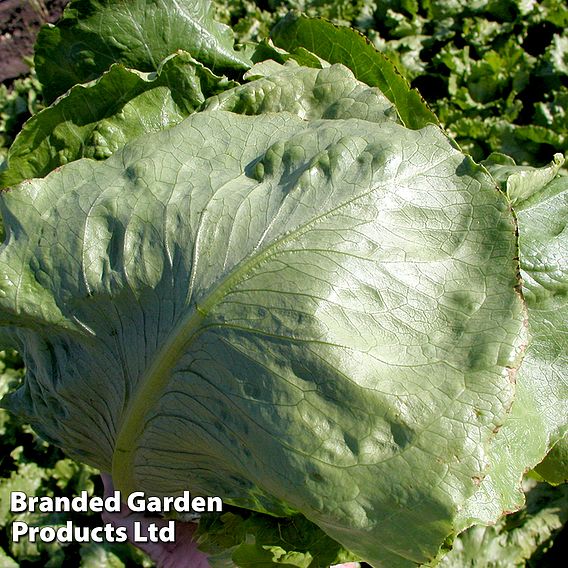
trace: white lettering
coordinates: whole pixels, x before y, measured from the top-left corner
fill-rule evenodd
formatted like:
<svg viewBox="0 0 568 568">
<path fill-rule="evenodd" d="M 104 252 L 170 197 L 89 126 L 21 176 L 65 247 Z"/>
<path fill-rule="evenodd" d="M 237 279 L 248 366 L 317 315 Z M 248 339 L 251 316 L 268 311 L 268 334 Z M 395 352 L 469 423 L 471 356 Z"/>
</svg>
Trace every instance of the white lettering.
<svg viewBox="0 0 568 568">
<path fill-rule="evenodd" d="M 33 543 L 34 541 L 35 543 L 38 534 L 40 530 L 40 527 L 31 526 L 33 527 L 28 527 L 29 537 L 29 541 Z"/>
<path fill-rule="evenodd" d="M 173 503 L 173 507 L 175 511 L 180 512 L 191 512 L 190 491 L 184 491 L 183 496 L 175 498 Z"/>
<path fill-rule="evenodd" d="M 41 527 L 31 526 L 22 521 L 13 521 L 12 526 L 12 541 L 17 544 L 23 537 L 27 537 L 28 542 L 33 543 L 39 540 L 46 543 L 50 543 L 56 540 L 62 544 L 68 544 L 74 542 L 91 542 L 101 543 L 105 541 L 121 543 L 127 542 L 128 536 L 126 527 L 115 527 L 110 523 L 97 527 L 75 527 L 72 521 L 68 521 L 62 526 L 57 527 L 45 526 Z M 161 531 L 156 538 L 165 539 L 164 542 L 173 542 L 170 537 L 174 530 L 172 521 L 165 531 Z M 157 528 L 151 531 L 151 542 L 159 542 L 154 540 Z M 141 535 L 141 542 L 148 542 L 148 537 Z M 138 531 L 139 539 L 141 534 L 141 526 L 135 527 Z"/>
<path fill-rule="evenodd" d="M 114 540 L 114 542 L 123 543 L 127 541 L 128 539 L 128 535 L 126 527 L 117 527 L 116 530 L 116 537 Z M 106 530 L 105 533 L 106 535 Z"/>
<path fill-rule="evenodd" d="M 92 512 L 96 512 L 99 513 L 103 511 L 103 509 L 104 503 L 102 498 L 100 497 L 94 496 L 96 497 L 91 498 L 90 502 L 89 507 Z"/>
<path fill-rule="evenodd" d="M 138 521 L 134 522 L 133 529 L 133 542 L 138 543 L 145 543 L 150 542 L 154 543 L 163 542 L 175 542 L 175 521 L 171 520 L 166 526 L 161 527 L 155 523 L 150 523 L 144 528 L 142 523 Z"/>
<path fill-rule="evenodd" d="M 88 507 L 88 493 L 84 489 L 79 496 L 74 497 L 71 501 L 71 509 L 76 512 L 88 512 L 89 508 Z"/>
<path fill-rule="evenodd" d="M 170 511 L 173 504 L 174 510 L 175 508 L 175 503 L 176 497 L 167 496 L 163 498 L 163 504 L 162 504 L 164 513 L 165 512 Z"/>
<path fill-rule="evenodd" d="M 73 535 L 70 541 L 74 540 L 81 543 L 90 541 L 90 531 L 88 527 L 73 527 Z M 57 540 L 60 540 L 59 535 Z M 68 523 L 71 524 L 71 522 Z"/>
<path fill-rule="evenodd" d="M 193 511 L 198 512 L 204 512 L 205 510 L 205 499 L 202 497 L 196 497 L 192 499 L 192 507 Z"/>
<path fill-rule="evenodd" d="M 20 521 L 14 521 L 12 524 L 12 539 L 15 543 L 19 542 L 20 537 L 21 537 L 28 533 L 28 527 L 27 523 Z"/>
<path fill-rule="evenodd" d="M 208 497 L 207 500 L 207 512 L 222 512 L 223 510 L 223 502 L 221 498 L 222 497 L 215 496 L 213 497 Z"/>
<path fill-rule="evenodd" d="M 33 512 L 38 511 L 43 513 L 62 512 L 76 512 L 83 513 L 91 511 L 99 513 L 104 511 L 111 512 L 120 512 L 120 491 L 115 491 L 113 495 L 109 496 L 104 499 L 97 496 L 89 497 L 88 492 L 84 489 L 78 496 L 71 498 L 64 496 L 57 496 L 53 497 L 43 496 L 42 497 L 32 496 L 28 497 L 25 492 L 19 491 L 13 491 L 10 495 L 10 510 L 12 513 Z M 141 507 L 138 511 L 144 511 L 144 503 L 142 500 Z M 143 497 L 141 492 L 137 494 Z"/>
<path fill-rule="evenodd" d="M 133 528 L 134 530 L 133 538 L 133 542 L 137 543 L 141 543 L 148 542 L 148 540 L 147 536 L 142 535 L 141 531 L 142 527 L 141 522 L 135 520 Z"/>
<path fill-rule="evenodd" d="M 104 511 L 109 512 L 120 512 L 121 507 L 120 496 L 120 491 L 114 491 L 113 495 L 105 498 L 104 503 Z"/>
<path fill-rule="evenodd" d="M 24 512 L 27 508 L 27 496 L 24 492 L 18 491 L 12 491 L 10 498 L 10 511 L 13 513 Z"/>
<path fill-rule="evenodd" d="M 65 526 L 58 528 L 57 533 L 57 538 L 58 542 L 63 543 L 71 543 L 75 535 L 74 533 L 73 526 L 71 521 L 67 521 Z"/>
<path fill-rule="evenodd" d="M 91 535 L 91 540 L 95 542 L 100 543 L 104 540 L 101 534 L 103 531 L 103 527 L 96 527 L 92 530 Z"/>
<path fill-rule="evenodd" d="M 127 501 L 127 505 L 132 512 L 144 512 L 146 511 L 145 507 L 144 494 L 143 492 L 135 492 L 130 494 Z"/>
<path fill-rule="evenodd" d="M 175 521 L 171 520 L 173 521 L 169 521 L 167 526 L 163 527 L 159 530 L 158 539 L 159 542 L 167 542 L 171 543 L 175 542 Z"/>
<path fill-rule="evenodd" d="M 39 534 L 40 540 L 48 543 L 53 542 L 56 538 L 56 530 L 52 527 L 46 526 L 48 527 L 41 527 Z"/>
<path fill-rule="evenodd" d="M 151 512 L 162 512 L 163 508 L 162 502 L 160 498 L 156 497 L 149 497 L 147 501 L 146 510 L 146 511 Z"/>
<path fill-rule="evenodd" d="M 120 491 L 114 491 L 113 495 L 103 498 L 97 496 L 89 497 L 88 492 L 84 490 L 80 495 L 72 498 L 62 496 L 50 497 L 45 496 L 41 497 L 32 496 L 28 497 L 23 491 L 12 491 L 10 498 L 10 511 L 15 513 L 39 511 L 45 513 L 58 512 L 78 512 L 83 513 L 91 511 L 96 513 L 107 512 L 120 512 L 121 508 Z M 207 511 L 212 512 L 223 512 L 223 500 L 219 497 L 206 497 L 197 496 L 192 499 L 189 491 L 184 491 L 182 496 L 167 496 L 162 498 L 153 496 L 146 498 L 144 492 L 139 491 L 128 495 L 127 505 L 132 512 L 159 513 L 173 511 L 181 513 L 195 512 L 200 513 Z"/>
</svg>

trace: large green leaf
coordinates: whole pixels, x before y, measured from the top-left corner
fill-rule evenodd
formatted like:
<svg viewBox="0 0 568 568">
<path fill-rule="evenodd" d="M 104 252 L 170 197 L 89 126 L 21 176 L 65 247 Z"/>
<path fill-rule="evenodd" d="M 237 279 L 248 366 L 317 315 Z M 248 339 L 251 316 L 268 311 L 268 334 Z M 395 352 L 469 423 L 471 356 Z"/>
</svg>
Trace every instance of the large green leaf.
<svg viewBox="0 0 568 568">
<path fill-rule="evenodd" d="M 517 287 L 515 224 L 507 200 L 484 170 L 458 151 L 435 125 L 412 131 L 362 104 L 361 84 L 352 79 L 352 105 L 343 82 L 337 82 L 337 97 L 350 116 L 315 119 L 300 115 L 303 104 L 252 117 L 214 109 L 194 114 L 177 126 L 133 141 L 104 161 L 78 160 L 43 178 L 25 182 L 0 199 L 8 236 L 0 255 L 0 321 L 25 355 L 26 383 L 6 404 L 71 455 L 112 473 L 117 487 L 168 496 L 189 488 L 194 494 L 221 495 L 228 503 L 282 516 L 301 513 L 339 543 L 376 566 L 407 567 L 432 559 L 453 529 L 456 515 L 484 475 L 495 429 L 504 422 L 514 394 L 511 373 L 519 355 L 523 310 Z M 324 70 L 313 69 L 312 85 Z"/>
<path fill-rule="evenodd" d="M 378 87 L 390 101 L 394 103 L 404 125 L 414 130 L 429 124 L 438 124 L 438 119 L 415 89 L 411 89 L 405 78 L 396 70 L 395 66 L 362 35 L 354 29 L 336 26 L 326 20 L 307 17 L 297 13 L 290 13 L 274 27 L 270 35 L 276 45 L 291 52 L 300 48 L 304 48 L 331 63 L 340 63 L 351 69 L 357 79 L 371 86 Z"/>
<path fill-rule="evenodd" d="M 28 178 L 44 176 L 57 167 L 83 157 L 105 159 L 130 139 L 145 133 L 159 130 L 178 123 L 200 105 L 207 97 L 232 85 L 227 79 L 216 76 L 184 52 L 179 52 L 164 61 L 157 73 L 144 73 L 126 68 L 120 64 L 115 64 L 99 78 L 87 84 L 74 86 L 51 106 L 36 114 L 25 124 L 8 153 L 6 167 L 0 174 L 0 189 L 15 184 Z"/>
<path fill-rule="evenodd" d="M 554 489 L 543 483 L 537 485 L 527 481 L 527 504 L 525 509 L 502 519 L 494 526 L 474 526 L 464 533 L 457 539 L 453 550 L 441 561 L 441 568 L 506 568 L 542 566 L 539 560 L 568 520 L 568 486 Z M 553 566 L 551 563 L 543 566 Z"/>
<path fill-rule="evenodd" d="M 215 72 L 222 72 L 232 69 L 246 69 L 252 64 L 247 56 L 235 50 L 232 31 L 226 26 L 214 21 L 212 4 L 204 0 L 74 0 L 67 8 L 62 19 L 57 24 L 43 27 L 39 34 L 35 50 L 35 63 L 38 76 L 43 86 L 44 96 L 49 103 L 76 84 L 94 80 L 116 62 L 143 72 L 157 71 L 162 61 L 178 50 L 189 52 L 194 58 Z"/>
<path fill-rule="evenodd" d="M 563 160 L 558 153 L 550 165 L 540 169 L 515 165 L 511 159 L 501 155 L 493 155 L 485 163 L 511 199 L 518 218 L 519 232 L 519 251 L 524 294 L 528 308 L 529 343 L 523 362 L 517 375 L 517 392 L 511 415 L 495 439 L 491 471 L 480 487 L 479 494 L 472 498 L 463 512 L 463 527 L 473 522 L 492 523 L 505 512 L 519 509 L 524 501 L 521 486 L 522 475 L 541 461 L 552 445 L 565 435 L 568 427 L 568 235 L 566 228 L 568 213 L 568 178 L 564 176 L 556 177 Z"/>
</svg>

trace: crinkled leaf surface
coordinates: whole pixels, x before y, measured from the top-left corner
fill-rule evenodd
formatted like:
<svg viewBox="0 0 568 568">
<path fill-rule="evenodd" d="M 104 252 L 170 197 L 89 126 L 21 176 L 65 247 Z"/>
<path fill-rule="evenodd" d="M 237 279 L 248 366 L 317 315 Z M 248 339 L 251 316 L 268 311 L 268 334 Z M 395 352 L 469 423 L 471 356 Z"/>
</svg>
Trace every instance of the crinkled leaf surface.
<svg viewBox="0 0 568 568">
<path fill-rule="evenodd" d="M 394 105 L 377 89 L 354 80 L 353 73 L 343 65 L 337 64 L 318 70 L 299 66 L 292 60 L 284 66 L 270 60 L 253 66 L 246 76 L 259 78 L 253 82 L 226 91 L 207 100 L 203 108 L 207 110 L 226 110 L 242 114 L 253 115 L 271 112 L 289 111 L 304 119 L 362 118 L 368 121 L 380 123 L 386 120 L 398 122 L 398 116 Z"/>
<path fill-rule="evenodd" d="M 533 194 L 513 203 L 519 222 L 519 242 L 524 294 L 526 298 L 529 311 L 530 345 L 520 370 L 522 377 L 543 377 L 542 389 L 551 396 L 547 401 L 539 390 L 539 407 L 549 432 L 549 445 L 560 439 L 568 429 L 568 199 L 568 176 L 559 176 L 543 187 L 536 187 Z"/>
<path fill-rule="evenodd" d="M 505 512 L 517 510 L 524 503 L 520 484 L 523 473 L 540 462 L 553 444 L 565 435 L 568 425 L 568 233 L 566 226 L 568 215 L 568 178 L 564 176 L 555 177 L 564 160 L 558 154 L 550 165 L 540 169 L 516 166 L 509 157 L 494 155 L 485 163 L 510 197 L 517 215 L 519 228 L 519 251 L 524 295 L 527 301 L 529 341 L 525 357 L 517 375 L 517 392 L 511 415 L 497 436 L 493 451 L 492 468 L 482 484 L 478 494 L 472 498 L 463 512 L 464 527 L 473 522 L 492 523 Z"/>
<path fill-rule="evenodd" d="M 504 421 L 514 393 L 510 373 L 518 358 L 523 309 L 517 293 L 515 226 L 508 203 L 486 172 L 457 150 L 435 125 L 413 131 L 362 107 L 362 118 L 350 110 L 349 118 L 305 119 L 283 110 L 251 117 L 218 110 L 198 112 L 173 128 L 135 140 L 102 163 L 79 159 L 44 178 L 25 182 L 1 198 L 8 239 L 0 255 L 0 319 L 26 358 L 27 378 L 8 405 L 72 455 L 109 472 L 120 490 L 172 495 L 188 488 L 195 494 L 220 494 L 228 503 L 282 516 L 301 513 L 348 549 L 377 566 L 405 567 L 430 560 L 453 529 L 455 516 L 484 473 L 494 430 Z"/>
<path fill-rule="evenodd" d="M 44 96 L 49 103 L 76 84 L 94 80 L 116 62 L 143 72 L 157 71 L 162 61 L 178 50 L 186 51 L 217 74 L 232 69 L 247 69 L 252 64 L 247 56 L 235 50 L 233 32 L 226 26 L 214 21 L 212 3 L 202 0 L 74 0 L 67 8 L 62 19 L 55 25 L 44 26 L 39 34 L 35 50 L 35 64 L 38 76 L 43 86 Z"/>
<path fill-rule="evenodd" d="M 354 559 L 338 543 L 331 539 L 316 526 L 300 515 L 289 518 L 276 518 L 256 513 L 234 510 L 219 515 L 202 515 L 195 535 L 200 548 L 208 554 L 208 561 L 212 568 L 225 568 L 235 565 L 241 568 L 251 568 L 259 566 L 277 566 L 293 568 L 325 568 Z"/>
<path fill-rule="evenodd" d="M 115 63 L 99 78 L 87 84 L 74 86 L 51 106 L 38 113 L 27 122 L 11 147 L 7 157 L 7 166 L 0 174 L 0 189 L 15 184 L 28 178 L 44 176 L 56 167 L 83 157 L 105 159 L 130 139 L 142 134 L 159 130 L 178 123 L 204 101 L 206 97 L 233 85 L 226 79 L 215 75 L 185 52 L 178 52 L 166 60 L 157 73 L 143 73 Z"/>
<path fill-rule="evenodd" d="M 530 566 L 539 566 L 539 556 L 551 543 L 568 519 L 568 485 L 555 489 L 543 483 L 535 485 L 532 481 L 532 487 L 528 488 L 526 509 L 502 519 L 494 526 L 474 526 L 460 536 L 454 544 L 454 549 L 439 563 L 442 568 L 508 568 Z"/>
<path fill-rule="evenodd" d="M 430 123 L 438 125 L 438 119 L 415 89 L 411 89 L 405 78 L 399 74 L 394 65 L 362 35 L 354 29 L 337 26 L 323 19 L 311 18 L 295 13 L 290 13 L 274 27 L 270 35 L 276 45 L 291 52 L 300 48 L 304 48 L 331 63 L 340 63 L 351 69 L 357 79 L 371 86 L 378 87 L 390 101 L 394 103 L 404 125 L 414 129 L 420 128 Z"/>
<path fill-rule="evenodd" d="M 550 164 L 541 168 L 536 168 L 529 166 L 517 166 L 514 160 L 508 156 L 498 153 L 493 153 L 483 162 L 493 176 L 501 185 L 516 208 L 523 208 L 523 202 L 535 196 L 539 200 L 544 197 L 538 194 L 551 182 L 556 178 L 564 160 L 561 154 L 556 154 Z"/>
</svg>

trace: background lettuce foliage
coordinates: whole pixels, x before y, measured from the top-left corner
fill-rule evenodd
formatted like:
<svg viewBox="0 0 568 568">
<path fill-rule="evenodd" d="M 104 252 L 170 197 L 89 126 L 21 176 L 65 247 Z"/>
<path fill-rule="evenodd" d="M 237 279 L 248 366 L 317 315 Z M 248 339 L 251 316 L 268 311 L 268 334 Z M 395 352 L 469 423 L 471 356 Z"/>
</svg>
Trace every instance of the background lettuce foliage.
<svg viewBox="0 0 568 568">
<path fill-rule="evenodd" d="M 376 48 L 390 57 L 400 72 L 417 88 L 445 127 L 476 160 L 484 159 L 492 152 L 503 152 L 522 164 L 545 165 L 553 152 L 568 152 L 568 8 L 564 0 L 395 0 L 323 2 L 319 0 L 270 0 L 263 2 L 225 1 L 218 10 L 224 21 L 231 24 L 240 41 L 267 37 L 274 24 L 290 10 L 298 10 L 308 15 L 327 18 L 341 25 L 349 25 L 363 32 Z"/>
<path fill-rule="evenodd" d="M 219 94 L 209 105 L 242 103 L 222 100 L 222 93 L 240 82 L 254 61 L 294 59 L 304 65 L 321 67 L 320 59 L 346 64 L 362 82 L 379 87 L 398 108 L 401 122 L 414 129 L 438 119 L 465 150 L 479 161 L 498 151 L 509 157 L 493 155 L 484 163 L 518 207 L 521 236 L 528 227 L 520 252 L 535 343 L 527 355 L 533 390 L 565 382 L 566 345 L 554 338 L 566 335 L 566 274 L 546 272 L 538 259 L 566 259 L 566 240 L 556 238 L 565 231 L 567 179 L 555 177 L 562 161 L 541 170 L 522 169 L 515 163 L 545 166 L 555 152 L 568 152 L 568 9 L 562 0 L 459 0 L 313 1 L 217 2 L 216 18 L 230 25 L 240 46 L 234 46 L 231 31 L 213 20 L 213 12 L 200 3 L 190 18 L 167 0 L 155 2 L 167 19 L 168 37 L 148 35 L 141 43 L 155 44 L 155 56 L 124 47 L 135 32 L 127 29 L 125 42 L 114 42 L 114 29 L 97 26 L 122 2 L 77 0 L 70 6 L 61 25 L 44 29 L 38 41 L 36 60 L 41 85 L 33 78 L 15 83 L 14 90 L 0 89 L 0 155 L 9 158 L 0 168 L 0 186 L 6 187 L 83 157 L 105 159 L 135 136 L 173 126 L 200 108 L 207 98 Z M 492 527 L 476 526 L 463 533 L 441 565 L 450 567 L 553 566 L 555 556 L 545 555 L 567 520 L 565 423 L 562 418 L 564 394 L 559 390 L 549 401 L 555 411 L 548 415 L 526 390 L 520 418 L 538 421 L 542 440 L 510 451 L 523 453 L 524 462 L 534 465 L 550 445 L 554 448 L 531 476 L 557 485 L 526 483 L 527 506 Z M 58 449 L 37 438 L 31 429 L 0 409 L 2 452 L 0 491 L 0 564 L 9 568 L 20 565 L 105 567 L 150 563 L 129 545 L 13 545 L 6 530 L 15 517 L 7 511 L 7 492 L 19 489 L 42 496 L 102 490 L 93 469 L 65 458 Z M 311 568 L 350 558 L 343 549 L 300 516 L 277 527 L 263 515 L 235 512 L 204 518 L 202 525 L 203 545 L 216 556 L 219 567 L 236 560 L 243 566 L 256 562 Z M 15 351 L 0 353 L 0 395 L 16 388 L 24 372 Z M 500 493 L 499 478 L 511 474 L 506 464 L 497 465 L 490 493 L 500 507 L 519 503 L 519 495 Z M 54 525 L 70 518 L 80 524 L 97 524 L 101 521 L 93 515 L 47 517 L 43 514 L 32 521 Z M 291 9 L 359 29 L 367 37 L 320 20 L 310 21 L 296 13 L 274 27 Z M 142 0 L 133 2 L 143 21 L 160 21 L 160 13 L 148 13 Z M 406 84 L 379 52 L 389 55 L 401 75 L 420 91 L 430 108 Z M 466 511 L 473 518 L 485 521 L 499 513 L 480 509 Z M 537 197 L 522 192 L 526 177 L 537 180 Z M 206 44 L 193 24 L 197 19 L 208 31 Z M 530 230 L 534 221 L 548 225 L 544 235 Z M 27 113 L 35 114 L 19 136 L 15 137 Z M 330 43 L 309 41 L 314 29 Z M 336 43 L 351 46 L 338 55 L 330 46 Z M 87 101 L 89 109 L 88 117 L 75 111 Z M 49 107 L 39 112 L 38 90 Z M 260 550 L 251 534 L 270 544 Z M 507 428 L 522 440 L 514 421 Z M 319 559 L 313 560 L 311 552 L 319 550 Z M 131 12 L 123 15 L 128 28 Z M 368 53 L 361 64 L 356 57 Z"/>
</svg>

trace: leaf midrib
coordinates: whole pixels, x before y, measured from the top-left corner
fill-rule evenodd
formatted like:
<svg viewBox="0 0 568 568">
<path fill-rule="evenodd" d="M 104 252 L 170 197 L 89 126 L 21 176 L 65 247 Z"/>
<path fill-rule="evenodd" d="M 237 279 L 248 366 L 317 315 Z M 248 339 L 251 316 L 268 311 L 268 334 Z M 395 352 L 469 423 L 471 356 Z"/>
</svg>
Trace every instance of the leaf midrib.
<svg viewBox="0 0 568 568">
<path fill-rule="evenodd" d="M 312 226 L 354 202 L 389 186 L 394 180 L 401 181 L 411 176 L 396 176 L 392 179 L 378 184 L 342 202 L 335 207 L 311 219 L 296 229 L 286 233 L 269 245 L 264 250 L 252 255 L 248 260 L 241 264 L 237 264 L 232 271 L 223 279 L 202 304 L 196 303 L 195 311 L 179 323 L 172 331 L 166 341 L 154 357 L 153 361 L 139 381 L 139 387 L 128 405 L 117 434 L 112 464 L 112 474 L 115 485 L 125 496 L 138 490 L 134 477 L 134 459 L 138 446 L 138 441 L 144 433 L 144 427 L 148 413 L 159 399 L 167 383 L 172 370 L 181 355 L 200 331 L 205 330 L 201 325 L 213 308 L 240 279 L 256 266 L 275 253 L 277 248 L 289 241 L 300 236 Z M 453 154 L 445 157 L 439 163 L 451 159 Z M 434 166 L 430 165 L 425 171 L 429 170 Z"/>
<path fill-rule="evenodd" d="M 366 191 L 361 193 L 341 203 L 334 208 L 310 220 L 293 231 L 286 233 L 269 245 L 262 251 L 251 257 L 243 264 L 239 265 L 213 290 L 202 304 L 196 304 L 195 310 L 189 317 L 185 318 L 173 329 L 168 338 L 153 359 L 152 363 L 141 378 L 135 395 L 129 403 L 117 434 L 112 464 L 112 473 L 115 486 L 126 496 L 138 490 L 134 478 L 134 458 L 138 446 L 137 442 L 144 433 L 144 423 L 149 412 L 158 400 L 179 357 L 200 331 L 201 325 L 217 302 L 247 273 L 274 253 L 276 248 L 290 240 L 300 236 L 314 224 L 331 215 L 353 202 L 377 191 L 384 185 L 379 184 Z"/>
</svg>

